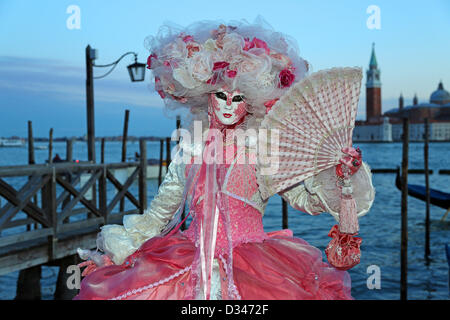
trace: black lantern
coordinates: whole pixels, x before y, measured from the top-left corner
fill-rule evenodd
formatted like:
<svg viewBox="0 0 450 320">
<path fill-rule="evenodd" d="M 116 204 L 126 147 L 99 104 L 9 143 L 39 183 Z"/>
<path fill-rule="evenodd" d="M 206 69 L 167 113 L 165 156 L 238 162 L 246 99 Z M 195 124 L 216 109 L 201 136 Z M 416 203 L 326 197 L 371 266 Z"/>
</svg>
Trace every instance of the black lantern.
<svg viewBox="0 0 450 320">
<path fill-rule="evenodd" d="M 135 56 L 135 63 L 132 64 L 127 67 L 130 77 L 131 81 L 134 82 L 144 81 L 145 77 L 145 74 L 146 64 L 140 63 L 137 62 L 137 56 Z"/>
</svg>

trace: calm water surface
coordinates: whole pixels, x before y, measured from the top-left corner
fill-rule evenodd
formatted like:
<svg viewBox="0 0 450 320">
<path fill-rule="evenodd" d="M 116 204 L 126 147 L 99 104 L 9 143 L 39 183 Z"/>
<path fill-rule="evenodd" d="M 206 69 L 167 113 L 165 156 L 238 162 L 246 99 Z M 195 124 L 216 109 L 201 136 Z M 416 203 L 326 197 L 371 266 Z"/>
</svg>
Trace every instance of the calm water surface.
<svg viewBox="0 0 450 320">
<path fill-rule="evenodd" d="M 395 188 L 395 174 L 374 174 L 373 181 L 376 191 L 375 202 L 370 212 L 360 220 L 360 234 L 363 240 L 361 263 L 349 271 L 352 279 L 352 294 L 357 299 L 399 299 L 400 295 L 400 191 Z M 431 205 L 431 264 L 427 266 L 424 259 L 425 220 L 425 203 L 414 198 L 408 197 L 408 227 L 409 233 L 408 256 L 408 299 L 449 299 L 448 278 L 448 266 L 444 250 L 445 243 L 450 243 L 450 216 L 444 224 L 439 221 L 445 210 Z M 330 240 L 327 235 L 335 221 L 330 215 L 325 213 L 318 216 L 312 216 L 289 208 L 289 227 L 295 235 L 302 238 L 323 251 Z M 400 143 L 358 144 L 363 151 L 363 158 L 373 168 L 394 168 L 401 164 L 402 150 Z M 449 175 L 438 175 L 438 169 L 450 169 L 450 143 L 430 143 L 429 167 L 435 171 L 430 177 L 430 184 L 432 188 L 450 192 Z M 263 220 L 266 232 L 281 229 L 281 198 L 275 195 L 269 201 Z M 0 148 L 0 166 L 27 164 L 27 148 L 12 149 Z M 59 267 L 42 267 L 42 293 L 44 299 L 52 299 Z M 18 272 L 0 276 L 0 299 L 14 299 Z M 410 143 L 410 168 L 423 168 L 423 143 Z M 368 290 L 366 282 L 368 277 L 367 268 L 372 265 L 377 265 L 381 271 L 381 289 Z M 105 162 L 120 162 L 121 146 L 120 142 L 108 142 L 106 146 Z M 86 144 L 78 141 L 74 146 L 74 159 L 87 160 Z M 148 142 L 148 158 L 159 158 L 159 142 Z M 36 150 L 36 163 L 44 163 L 48 156 L 48 150 Z M 424 185 L 424 175 L 408 175 L 409 183 Z M 148 180 L 149 201 L 157 191 L 157 181 Z M 65 143 L 54 143 L 54 154 L 58 153 L 65 159 Z M 128 156 L 132 158 L 139 149 L 139 143 L 128 143 Z M 133 185 L 132 190 L 136 195 L 137 185 Z M 0 199 L 3 206 L 5 199 Z M 100 159 L 99 152 L 96 159 Z"/>
</svg>

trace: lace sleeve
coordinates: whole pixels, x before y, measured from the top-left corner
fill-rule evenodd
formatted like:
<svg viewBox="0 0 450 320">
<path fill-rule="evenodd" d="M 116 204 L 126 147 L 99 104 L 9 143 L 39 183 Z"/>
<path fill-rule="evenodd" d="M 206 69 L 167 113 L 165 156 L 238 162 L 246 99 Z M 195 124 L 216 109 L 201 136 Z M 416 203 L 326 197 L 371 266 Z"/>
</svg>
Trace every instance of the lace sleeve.
<svg viewBox="0 0 450 320">
<path fill-rule="evenodd" d="M 97 245 L 98 249 L 104 252 L 112 259 L 115 264 L 121 264 L 128 256 L 136 251 L 143 242 L 161 233 L 162 230 L 171 219 L 181 203 L 185 181 L 184 166 L 181 162 L 172 161 L 168 168 L 168 171 L 156 195 L 151 203 L 149 208 L 142 214 L 125 215 L 123 219 L 123 225 L 107 225 L 102 227 L 97 239 Z"/>
<path fill-rule="evenodd" d="M 341 191 L 338 185 L 338 179 L 335 173 L 335 168 L 333 167 L 323 171 L 316 175 L 307 179 L 301 183 L 282 192 L 280 194 L 291 206 L 298 210 L 314 215 L 318 214 L 322 212 L 327 212 L 334 216 L 337 221 L 339 220 L 340 204 Z M 353 188 L 353 197 L 356 201 L 358 217 L 365 215 L 369 210 L 373 203 L 375 195 L 375 190 L 372 184 L 372 175 L 369 167 L 364 161 L 361 167 L 351 178 L 351 184 Z"/>
</svg>

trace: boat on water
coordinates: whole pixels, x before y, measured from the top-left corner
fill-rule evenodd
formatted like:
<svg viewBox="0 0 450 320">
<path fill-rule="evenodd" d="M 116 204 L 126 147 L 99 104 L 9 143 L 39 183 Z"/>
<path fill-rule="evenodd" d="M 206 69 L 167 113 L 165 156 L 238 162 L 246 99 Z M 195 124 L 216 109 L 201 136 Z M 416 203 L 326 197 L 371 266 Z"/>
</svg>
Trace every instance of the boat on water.
<svg viewBox="0 0 450 320">
<path fill-rule="evenodd" d="M 450 209 L 450 194 L 442 191 L 430 188 L 430 203 L 434 205 L 438 206 L 444 209 Z M 412 196 L 426 202 L 426 187 L 421 185 L 408 184 L 408 195 Z M 398 169 L 396 179 L 396 187 L 401 190 L 400 170 Z"/>
<path fill-rule="evenodd" d="M 25 140 L 23 139 L 10 139 L 0 138 L 0 147 L 25 147 Z"/>
<path fill-rule="evenodd" d="M 441 222 L 445 220 L 450 211 L 450 194 L 436 189 L 429 188 L 430 196 L 430 203 L 441 208 L 446 209 L 445 215 L 441 218 Z M 412 196 L 423 201 L 427 201 L 426 194 L 426 187 L 421 185 L 408 184 L 408 195 Z M 395 184 L 398 189 L 401 190 L 400 170 L 398 168 L 397 172 Z"/>
</svg>

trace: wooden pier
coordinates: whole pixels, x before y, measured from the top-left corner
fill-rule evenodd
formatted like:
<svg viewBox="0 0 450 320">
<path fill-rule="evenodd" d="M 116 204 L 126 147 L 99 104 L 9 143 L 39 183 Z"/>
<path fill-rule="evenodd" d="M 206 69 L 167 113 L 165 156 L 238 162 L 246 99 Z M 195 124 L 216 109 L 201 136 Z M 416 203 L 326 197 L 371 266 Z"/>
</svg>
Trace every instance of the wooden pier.
<svg viewBox="0 0 450 320">
<path fill-rule="evenodd" d="M 146 142 L 140 140 L 140 161 L 103 164 L 69 162 L 0 167 L 0 196 L 7 201 L 0 206 L 0 275 L 45 264 L 52 264 L 60 259 L 75 255 L 77 248 L 96 248 L 96 235 L 103 224 L 122 223 L 122 217 L 127 214 L 143 213 L 147 206 L 147 175 Z M 133 170 L 123 184 L 115 178 L 113 171 L 118 169 Z M 119 203 L 126 199 L 131 205 L 131 209 L 119 211 Z M 138 196 L 133 195 L 129 189 L 136 180 L 138 185 Z M 107 192 L 116 188 L 116 192 L 110 199 Z M 22 187 L 16 188 L 22 183 Z"/>
</svg>

